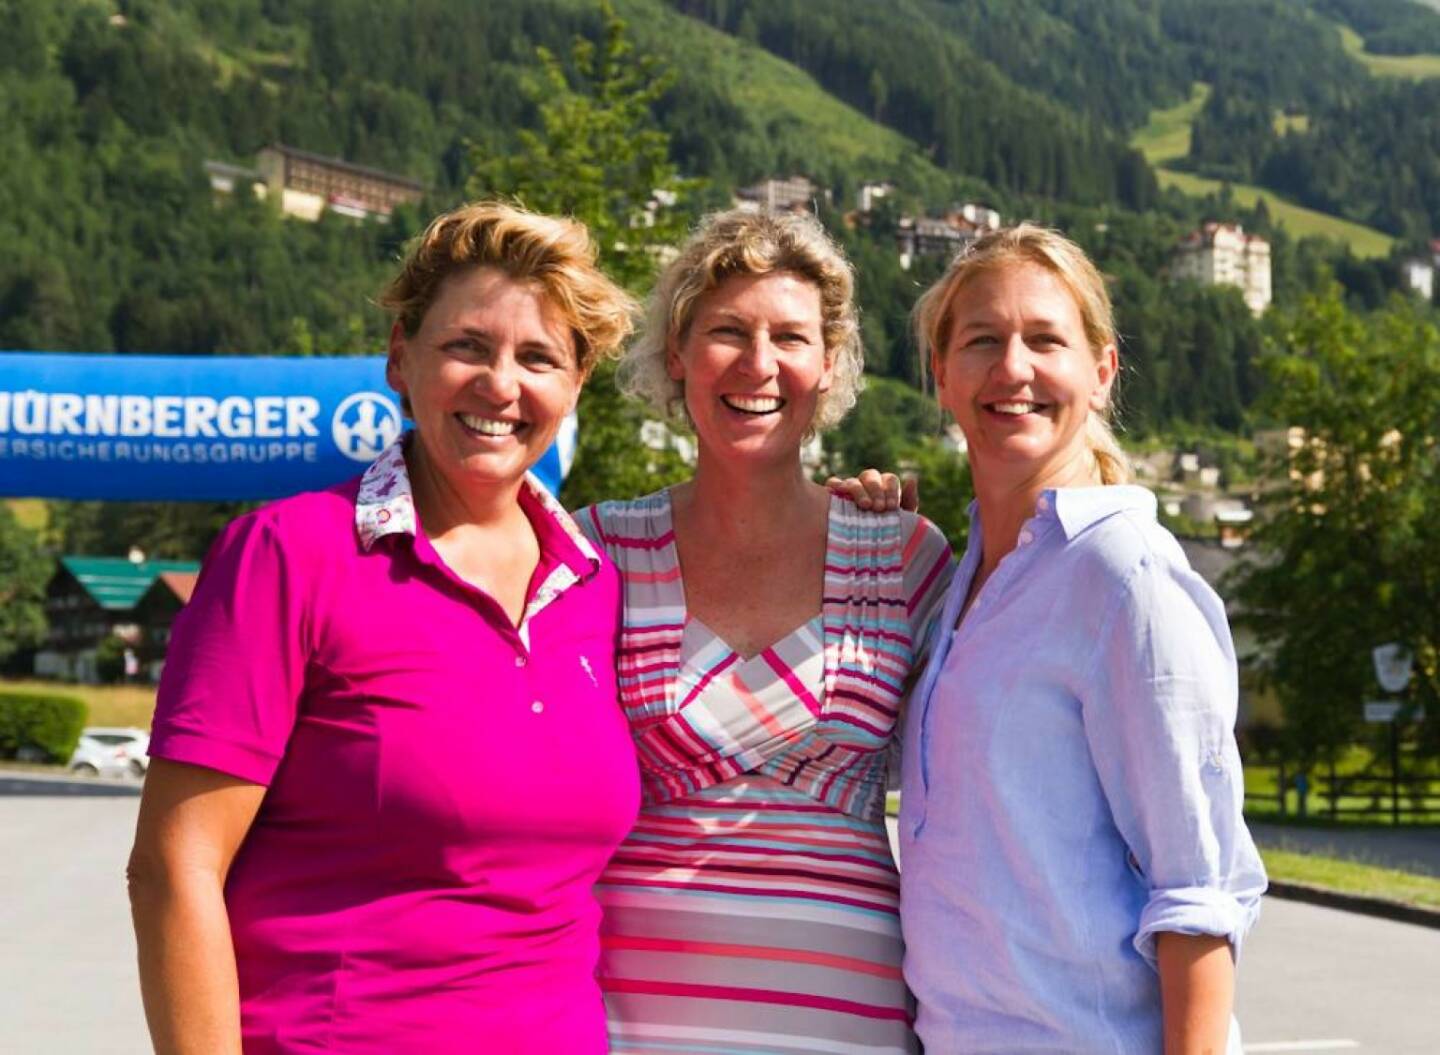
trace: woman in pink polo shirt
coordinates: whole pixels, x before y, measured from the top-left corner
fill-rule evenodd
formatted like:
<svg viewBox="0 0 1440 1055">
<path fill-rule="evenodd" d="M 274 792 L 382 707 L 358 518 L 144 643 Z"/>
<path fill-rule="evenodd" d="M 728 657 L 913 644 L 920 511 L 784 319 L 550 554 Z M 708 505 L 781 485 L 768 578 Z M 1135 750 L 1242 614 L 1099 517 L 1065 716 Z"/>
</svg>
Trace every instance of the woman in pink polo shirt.
<svg viewBox="0 0 1440 1055">
<path fill-rule="evenodd" d="M 486 202 L 440 216 L 414 245 L 383 301 L 394 314 L 387 373 L 416 427 L 351 483 L 275 503 L 230 524 L 209 554 L 194 597 L 177 621 L 154 723 L 149 773 L 129 872 L 145 1007 L 159 1053 L 553 1053 L 599 1055 L 606 1050 L 604 1012 L 595 978 L 598 914 L 590 887 L 636 816 L 638 788 L 635 754 L 617 701 L 613 659 L 621 603 L 616 573 L 527 472 L 552 441 L 594 362 L 617 349 L 631 328 L 632 301 L 595 268 L 593 247 L 583 226 Z"/>
</svg>

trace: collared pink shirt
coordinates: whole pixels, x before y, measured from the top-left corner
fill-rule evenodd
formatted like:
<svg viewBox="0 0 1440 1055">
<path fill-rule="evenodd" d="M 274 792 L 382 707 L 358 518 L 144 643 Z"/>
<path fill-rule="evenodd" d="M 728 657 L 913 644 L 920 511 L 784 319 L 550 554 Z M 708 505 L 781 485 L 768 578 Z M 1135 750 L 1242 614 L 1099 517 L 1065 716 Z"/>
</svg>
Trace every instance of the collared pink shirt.
<svg viewBox="0 0 1440 1055">
<path fill-rule="evenodd" d="M 208 555 L 194 596 L 176 622 L 154 721 L 151 755 L 219 770 L 269 787 L 257 816 L 232 866 L 225 892 L 239 973 L 246 1053 L 601 1055 L 606 1049 L 603 1006 L 595 980 L 598 915 L 591 884 L 636 817 L 638 782 L 634 749 L 616 699 L 614 651 L 621 602 L 617 575 L 542 488 L 528 481 L 520 497 L 542 551 L 520 627 L 513 626 L 493 599 L 455 576 L 420 531 L 398 442 L 356 482 L 278 502 L 232 522 Z"/>
</svg>

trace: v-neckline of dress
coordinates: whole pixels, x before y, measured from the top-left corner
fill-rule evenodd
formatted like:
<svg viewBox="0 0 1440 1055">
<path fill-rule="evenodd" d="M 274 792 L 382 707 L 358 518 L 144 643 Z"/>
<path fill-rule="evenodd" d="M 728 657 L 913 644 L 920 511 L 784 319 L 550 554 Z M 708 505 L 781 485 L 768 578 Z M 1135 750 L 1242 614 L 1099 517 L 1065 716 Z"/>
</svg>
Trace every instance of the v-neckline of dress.
<svg viewBox="0 0 1440 1055">
<path fill-rule="evenodd" d="M 686 597 L 684 574 L 680 559 L 674 515 L 672 489 L 668 487 L 663 490 L 669 554 L 675 569 L 675 583 L 684 613 L 680 665 L 684 667 L 687 657 L 684 641 L 693 623 L 734 657 L 737 664 L 744 666 L 763 658 L 765 653 L 773 651 L 812 627 L 823 646 L 825 635 L 825 589 L 829 576 L 836 536 L 837 497 L 833 493 L 828 495 L 825 548 L 822 570 L 822 599 L 820 611 L 750 655 L 743 653 L 691 612 Z"/>
<path fill-rule="evenodd" d="M 712 641 L 724 649 L 728 656 L 734 656 L 734 665 L 742 669 L 750 664 L 764 660 L 767 653 L 772 653 L 808 630 L 823 643 L 823 613 L 816 614 L 753 654 L 747 655 L 734 647 L 702 620 L 687 613 L 681 642 L 680 661 L 682 667 L 687 663 L 707 644 Z M 689 644 L 689 636 L 692 625 L 705 634 L 707 640 L 692 648 Z"/>
</svg>

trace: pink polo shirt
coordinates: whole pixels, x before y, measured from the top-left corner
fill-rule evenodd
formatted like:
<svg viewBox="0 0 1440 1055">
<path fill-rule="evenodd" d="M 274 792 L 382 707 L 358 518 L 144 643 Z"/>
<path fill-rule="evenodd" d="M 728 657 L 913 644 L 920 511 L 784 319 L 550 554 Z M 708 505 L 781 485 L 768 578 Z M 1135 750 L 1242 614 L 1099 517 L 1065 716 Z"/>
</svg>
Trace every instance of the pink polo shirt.
<svg viewBox="0 0 1440 1055">
<path fill-rule="evenodd" d="M 239 973 L 246 1053 L 601 1055 L 606 1049 L 604 1013 L 596 981 L 598 911 L 591 885 L 637 814 L 638 778 L 632 743 L 616 699 L 614 651 L 621 602 L 617 575 L 538 485 L 526 485 L 521 498 L 543 553 L 520 628 L 512 625 L 492 598 L 454 576 L 419 529 L 398 442 L 356 482 L 282 501 L 232 522 L 208 555 L 194 597 L 176 621 L 154 722 L 151 755 L 219 770 L 269 787 L 257 817 L 231 868 L 226 896 Z"/>
</svg>

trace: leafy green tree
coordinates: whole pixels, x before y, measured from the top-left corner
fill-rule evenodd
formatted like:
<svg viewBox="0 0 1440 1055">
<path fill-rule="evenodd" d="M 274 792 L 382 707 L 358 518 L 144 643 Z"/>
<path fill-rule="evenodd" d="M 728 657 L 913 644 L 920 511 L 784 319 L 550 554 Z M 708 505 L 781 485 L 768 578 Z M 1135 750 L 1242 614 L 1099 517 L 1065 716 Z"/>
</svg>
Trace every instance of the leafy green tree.
<svg viewBox="0 0 1440 1055">
<path fill-rule="evenodd" d="M 834 431 L 826 435 L 827 473 L 849 476 L 869 467 L 917 475 L 920 485 L 921 512 L 941 528 L 955 548 L 963 548 L 969 530 L 968 507 L 974 493 L 967 459 L 941 440 L 942 416 L 934 401 L 909 384 L 883 377 L 869 379 L 855 407 Z"/>
<path fill-rule="evenodd" d="M 657 250 L 680 241 L 688 226 L 688 215 L 675 205 L 700 186 L 696 180 L 681 179 L 670 155 L 670 136 L 655 122 L 654 107 L 675 82 L 674 72 L 661 68 L 653 57 L 635 54 L 624 23 L 608 0 L 601 0 L 602 40 L 575 38 L 569 59 L 573 74 L 547 47 L 537 47 L 541 76 L 527 85 L 526 94 L 538 109 L 540 129 L 519 131 L 519 150 L 496 154 L 478 147 L 471 152 L 474 170 L 465 188 L 471 196 L 506 195 L 537 211 L 574 216 L 586 223 L 601 249 L 602 264 L 616 280 L 637 291 L 647 288 L 654 274 Z"/>
<path fill-rule="evenodd" d="M 0 662 L 19 649 L 37 646 L 43 641 L 47 628 L 44 605 L 46 587 L 53 570 L 53 560 L 42 550 L 37 534 L 20 524 L 10 506 L 0 502 Z"/>
<path fill-rule="evenodd" d="M 905 469 L 916 474 L 920 482 L 920 512 L 940 528 L 957 552 L 963 552 L 968 540 L 970 503 L 974 497 L 972 476 L 967 456 L 958 454 L 933 438 L 911 448 L 903 464 Z"/>
<path fill-rule="evenodd" d="M 133 544 L 152 557 L 166 559 L 190 559 L 200 557 L 229 520 L 255 507 L 257 502 L 141 502 L 57 501 L 49 504 L 51 519 L 49 533 L 65 555 L 122 556 Z"/>
<path fill-rule="evenodd" d="M 902 382 L 886 378 L 870 378 L 852 410 L 834 431 L 826 435 L 825 444 L 833 470 L 849 474 L 870 467 L 893 469 L 902 464 L 911 448 L 927 437 L 938 437 L 940 429 L 940 412 L 933 402 L 916 388 Z"/>
<path fill-rule="evenodd" d="M 1299 430 L 1270 469 L 1274 488 L 1263 504 L 1253 539 L 1258 555 L 1241 570 L 1237 595 L 1266 655 L 1264 670 L 1279 692 L 1292 742 L 1303 760 L 1316 760 L 1356 735 L 1364 698 L 1376 692 L 1370 652 L 1374 646 L 1395 640 L 1409 645 L 1417 659 L 1409 699 L 1440 718 L 1440 430 L 1434 409 L 1440 405 L 1440 332 L 1422 309 L 1397 299 L 1379 313 L 1365 317 L 1346 308 L 1338 285 L 1332 284 L 1281 321 L 1278 341 L 1262 363 L 1270 382 L 1262 407 L 1271 420 Z"/>
<path fill-rule="evenodd" d="M 521 130 L 518 151 L 493 156 L 477 148 L 471 155 L 476 167 L 466 187 L 472 195 L 507 195 L 538 211 L 573 216 L 587 224 L 600 249 L 600 260 L 612 277 L 637 293 L 650 287 L 660 255 L 684 237 L 689 223 L 681 202 L 700 187 L 698 181 L 681 178 L 670 156 L 670 136 L 657 125 L 653 110 L 675 79 L 649 56 L 636 56 L 624 24 L 607 0 L 601 0 L 602 38 L 598 43 L 582 37 L 575 39 L 570 56 L 574 77 L 548 48 L 536 48 L 543 76 L 528 89 L 541 117 L 539 131 Z M 603 364 L 587 384 L 579 406 L 580 429 L 576 461 L 565 485 L 563 498 L 572 508 L 607 498 L 629 497 L 683 478 L 689 469 L 673 447 L 650 448 L 640 441 L 644 410 L 625 401 L 616 389 L 613 365 Z"/>
</svg>

